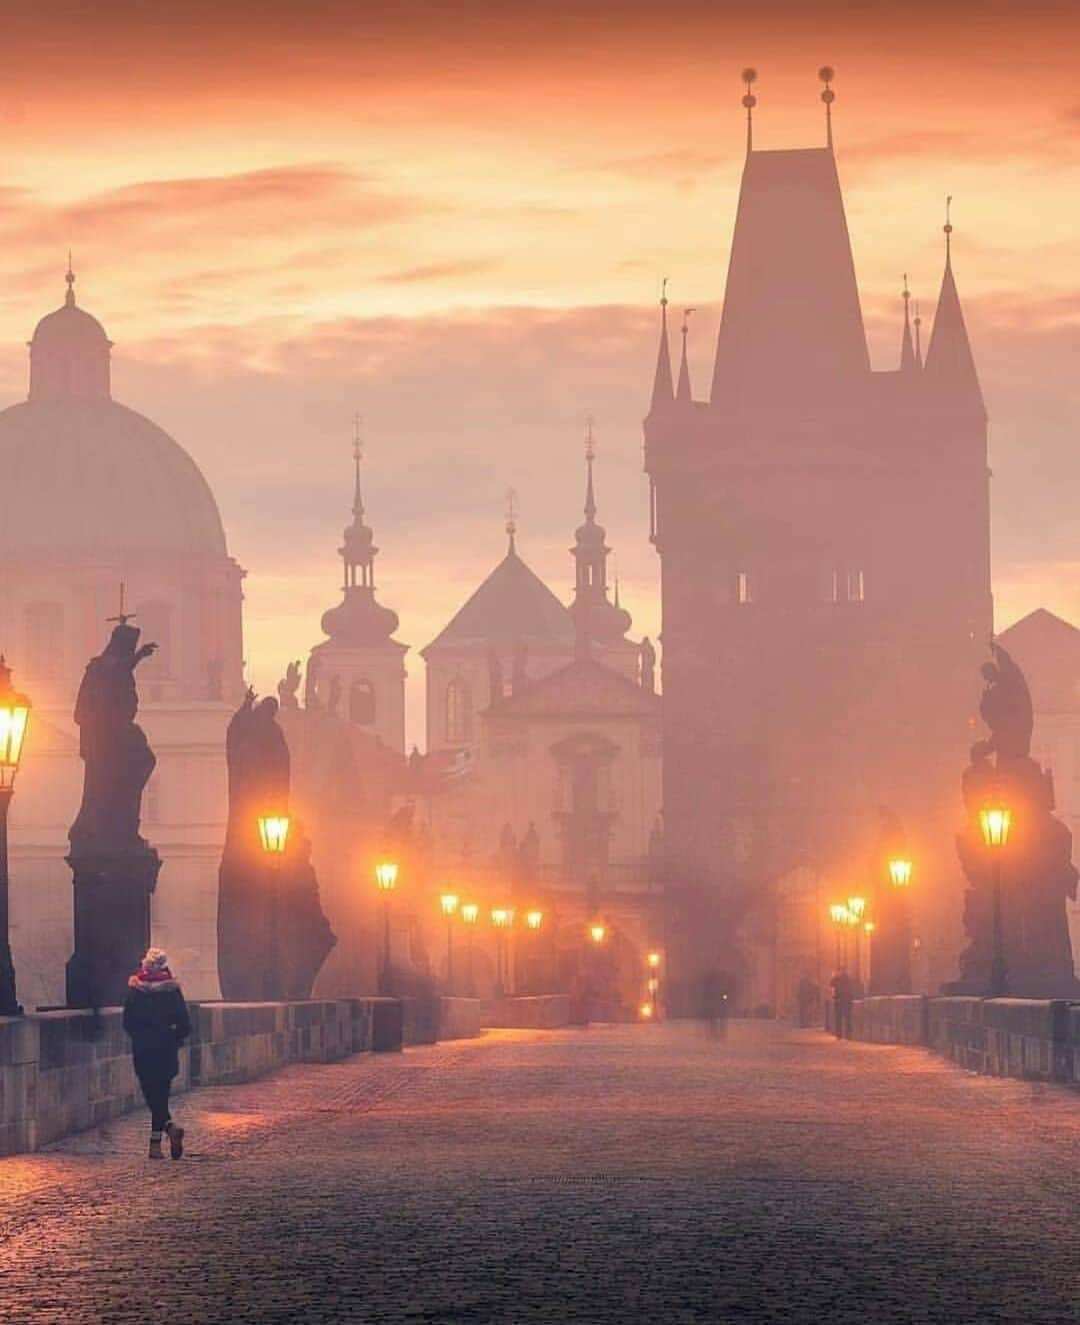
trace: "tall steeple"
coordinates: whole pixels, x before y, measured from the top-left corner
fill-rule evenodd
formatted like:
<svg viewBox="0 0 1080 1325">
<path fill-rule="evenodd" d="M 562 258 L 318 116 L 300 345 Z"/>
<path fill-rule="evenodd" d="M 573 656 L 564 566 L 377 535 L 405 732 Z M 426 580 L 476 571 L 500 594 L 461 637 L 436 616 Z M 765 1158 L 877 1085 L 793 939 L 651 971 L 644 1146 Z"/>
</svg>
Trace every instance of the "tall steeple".
<svg viewBox="0 0 1080 1325">
<path fill-rule="evenodd" d="M 819 78 L 825 86 L 821 94 L 821 99 L 825 106 L 826 124 L 826 144 L 829 151 L 833 150 L 832 116 L 831 117 L 832 105 L 835 100 L 835 94 L 831 87 L 831 83 L 835 75 L 834 69 L 827 65 L 821 67 L 818 72 Z"/>
<path fill-rule="evenodd" d="M 829 396 L 869 374 L 870 365 L 844 208 L 832 147 L 748 152 L 743 172 L 712 384 L 712 402 L 722 406 L 785 402 L 792 405 Z"/>
<path fill-rule="evenodd" d="M 925 365 L 926 382 L 941 395 L 950 397 L 957 404 L 968 404 L 984 409 L 983 400 L 951 263 L 951 196 L 946 200 L 945 245 L 945 268 Z"/>
<path fill-rule="evenodd" d="M 354 486 L 351 523 L 344 529 L 342 546 L 339 550 L 344 570 L 344 602 L 324 614 L 322 620 L 323 631 L 334 641 L 350 645 L 373 644 L 387 640 L 397 628 L 399 621 L 397 614 L 375 601 L 374 561 L 379 549 L 374 543 L 373 529 L 365 523 L 360 476 L 363 447 L 360 415 L 354 417 L 353 451 Z"/>
<path fill-rule="evenodd" d="M 681 330 L 681 359 L 676 398 L 679 403 L 692 403 L 692 393 L 688 363 L 687 347 L 688 331 L 688 318 L 697 310 L 693 308 L 685 309 Z"/>
<path fill-rule="evenodd" d="M 667 311 L 668 301 L 666 293 L 668 278 L 664 277 L 662 283 L 662 293 L 660 302 L 661 314 L 661 332 L 650 409 L 651 414 L 670 405 L 674 397 L 673 383 L 667 325 Z"/>
<path fill-rule="evenodd" d="M 622 638 L 631 625 L 630 615 L 622 608 L 611 603 L 607 595 L 606 567 L 610 550 L 606 545 L 606 531 L 596 521 L 597 508 L 596 504 L 593 469 L 595 457 L 594 421 L 590 415 L 586 421 L 585 447 L 586 483 L 584 509 L 585 521 L 575 532 L 575 546 L 570 550 L 576 564 L 575 597 L 570 609 L 574 619 L 580 651 L 587 651 L 589 643 L 606 644 Z"/>
<path fill-rule="evenodd" d="M 907 274 L 905 272 L 902 295 L 903 303 L 903 327 L 900 366 L 901 372 L 914 372 L 920 367 L 917 357 L 912 335 L 912 329 L 910 317 L 910 293 Z"/>
</svg>

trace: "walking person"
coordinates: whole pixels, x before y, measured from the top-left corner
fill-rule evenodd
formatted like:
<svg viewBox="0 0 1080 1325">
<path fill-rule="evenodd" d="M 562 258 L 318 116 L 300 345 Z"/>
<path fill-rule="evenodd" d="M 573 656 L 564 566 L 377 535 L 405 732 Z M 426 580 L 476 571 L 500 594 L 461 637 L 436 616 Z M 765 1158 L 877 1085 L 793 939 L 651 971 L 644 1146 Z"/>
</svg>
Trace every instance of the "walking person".
<svg viewBox="0 0 1080 1325">
<path fill-rule="evenodd" d="M 135 1072 L 151 1115 L 150 1159 L 163 1159 L 162 1136 L 168 1135 L 171 1157 L 178 1161 L 183 1153 L 184 1129 L 172 1121 L 169 1109 L 169 1096 L 172 1082 L 179 1070 L 178 1049 L 190 1033 L 189 1013 L 179 983 L 170 970 L 166 953 L 159 948 L 149 947 L 137 970 L 129 979 L 123 1012 L 123 1026 L 131 1038 Z"/>
<path fill-rule="evenodd" d="M 846 970 L 841 969 L 835 973 L 830 982 L 833 993 L 835 1030 L 836 1038 L 851 1038 L 852 1028 L 852 1011 L 855 989 L 853 980 Z"/>
</svg>

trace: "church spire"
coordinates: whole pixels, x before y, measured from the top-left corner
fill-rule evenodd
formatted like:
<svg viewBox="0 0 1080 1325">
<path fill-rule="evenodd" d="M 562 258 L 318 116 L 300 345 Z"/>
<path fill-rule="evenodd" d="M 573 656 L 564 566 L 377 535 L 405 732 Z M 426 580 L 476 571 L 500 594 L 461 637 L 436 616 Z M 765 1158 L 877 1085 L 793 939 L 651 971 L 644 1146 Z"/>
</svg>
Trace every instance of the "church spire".
<svg viewBox="0 0 1080 1325">
<path fill-rule="evenodd" d="M 945 245 L 945 268 L 929 346 L 926 354 L 925 369 L 927 383 L 956 402 L 983 407 L 982 396 L 951 263 L 951 200 L 951 196 L 946 200 Z"/>
<path fill-rule="evenodd" d="M 505 530 L 508 540 L 508 556 L 516 556 L 516 535 L 517 527 L 516 518 L 518 507 L 518 498 L 515 488 L 507 488 L 506 497 L 506 517 Z"/>
<path fill-rule="evenodd" d="M 66 307 L 74 307 L 76 302 L 74 288 L 76 278 L 72 265 L 72 255 L 69 249 L 68 258 L 67 271 L 65 277 L 66 288 L 65 303 Z"/>
<path fill-rule="evenodd" d="M 905 273 L 902 295 L 903 303 L 903 327 L 900 366 L 901 372 L 910 372 L 915 370 L 919 367 L 912 335 L 912 329 L 910 317 L 910 305 L 911 295 L 909 290 L 907 273 Z"/>
<path fill-rule="evenodd" d="M 742 99 L 742 104 L 746 111 L 746 153 L 748 158 L 752 151 L 752 112 L 757 103 L 756 97 L 751 90 L 758 77 L 757 72 L 754 68 L 748 67 L 743 69 L 741 76 L 746 87 L 746 91 Z"/>
<path fill-rule="evenodd" d="M 825 106 L 827 147 L 830 153 L 833 149 L 833 136 L 831 110 L 835 99 L 835 94 L 831 87 L 831 83 L 835 76 L 835 70 L 831 67 L 826 65 L 819 68 L 818 75 L 824 86 L 821 95 L 821 99 Z"/>
<path fill-rule="evenodd" d="M 597 509 L 595 500 L 594 487 L 593 467 L 595 456 L 595 447 L 593 430 L 594 422 L 593 416 L 589 415 L 586 419 L 585 452 L 587 471 L 587 477 L 584 513 L 588 523 L 594 524 Z"/>
<path fill-rule="evenodd" d="M 363 457 L 362 426 L 362 417 L 358 412 L 354 417 L 353 453 L 355 471 L 354 488 L 354 497 L 352 510 L 355 522 L 362 522 L 364 513 L 361 491 L 360 476 L 361 461 Z"/>
<path fill-rule="evenodd" d="M 696 308 L 689 308 L 684 311 L 683 321 L 681 327 L 681 358 L 676 400 L 681 403 L 692 404 L 692 393 L 688 363 L 687 347 L 688 331 L 689 327 L 688 322 L 689 316 L 695 312 Z"/>
<path fill-rule="evenodd" d="M 661 330 L 651 403 L 650 414 L 671 404 L 674 396 L 667 324 L 667 311 L 668 301 L 666 293 L 668 278 L 664 277 L 662 282 L 661 309 Z"/>
<path fill-rule="evenodd" d="M 610 551 L 606 544 L 606 531 L 597 523 L 593 471 L 595 456 L 594 421 L 590 415 L 586 420 L 585 455 L 587 472 L 585 510 L 585 522 L 576 530 L 574 547 L 570 551 L 576 562 L 575 595 L 571 610 L 575 623 L 579 652 L 587 653 L 590 643 L 610 643 L 624 636 L 631 624 L 630 614 L 608 600 L 607 561 Z"/>
</svg>

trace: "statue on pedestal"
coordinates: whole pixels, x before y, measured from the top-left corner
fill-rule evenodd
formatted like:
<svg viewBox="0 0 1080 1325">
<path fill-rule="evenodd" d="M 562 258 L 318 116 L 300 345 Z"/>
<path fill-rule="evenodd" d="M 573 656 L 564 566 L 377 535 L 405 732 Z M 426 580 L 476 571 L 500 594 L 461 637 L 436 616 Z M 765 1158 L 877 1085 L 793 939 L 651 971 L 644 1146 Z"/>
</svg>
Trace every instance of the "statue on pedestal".
<svg viewBox="0 0 1080 1325">
<path fill-rule="evenodd" d="M 104 651 L 88 663 L 77 697 L 74 718 L 80 732 L 79 752 L 85 766 L 83 797 L 79 812 L 69 831 L 70 853 L 67 859 L 75 879 L 74 952 L 66 967 L 67 1006 L 94 1008 L 122 1003 L 127 979 L 150 942 L 150 900 L 162 862 L 139 832 L 142 793 L 157 763 L 143 731 L 134 720 L 139 709 L 134 669 L 157 648 L 152 642 L 137 648 L 140 632 L 122 613 Z"/>
<path fill-rule="evenodd" d="M 1000 644 L 992 642 L 993 661 L 981 669 L 987 683 L 979 709 L 992 735 L 972 747 L 970 763 L 961 780 L 967 822 L 957 838 L 958 854 L 969 885 L 965 896 L 964 925 L 970 942 L 960 957 L 961 979 L 949 988 L 952 993 L 984 993 L 988 989 L 993 955 L 993 892 L 995 867 L 999 869 L 1004 957 L 1009 994 L 1020 997 L 1079 997 L 1080 983 L 1075 979 L 1065 900 L 1076 897 L 1078 874 L 1072 863 L 1072 836 L 1066 825 L 1056 817 L 1052 776 L 1029 755 L 1034 722 L 1031 697 L 1021 669 Z M 978 812 L 992 800 L 1011 810 L 1010 832 L 1006 846 L 991 849 L 983 843 Z"/>
<path fill-rule="evenodd" d="M 297 820 L 292 820 L 284 853 L 276 859 L 263 852 L 258 829 L 259 816 L 289 813 L 290 757 L 284 734 L 277 721 L 278 701 L 270 696 L 257 702 L 251 689 L 229 724 L 226 739 L 229 794 L 229 812 L 225 846 L 219 873 L 218 964 L 222 997 L 229 1001 L 308 998 L 319 970 L 336 941 L 320 905 L 317 879 L 310 860 L 311 845 Z"/>
</svg>

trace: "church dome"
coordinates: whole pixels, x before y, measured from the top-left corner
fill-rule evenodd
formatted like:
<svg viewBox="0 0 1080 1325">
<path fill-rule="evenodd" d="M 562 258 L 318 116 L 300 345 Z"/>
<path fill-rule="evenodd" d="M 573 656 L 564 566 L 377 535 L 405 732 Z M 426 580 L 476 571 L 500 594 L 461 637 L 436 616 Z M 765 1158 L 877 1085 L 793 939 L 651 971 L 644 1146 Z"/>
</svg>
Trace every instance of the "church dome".
<svg viewBox="0 0 1080 1325">
<path fill-rule="evenodd" d="M 375 600 L 374 591 L 366 586 L 351 586 L 346 588 L 344 602 L 325 612 L 321 620 L 323 632 L 336 643 L 349 646 L 371 646 L 385 643 L 399 626 L 399 618 L 392 609 L 384 607 Z"/>
<path fill-rule="evenodd" d="M 29 399 L 0 412 L 0 456 L 4 517 L 0 524 L 0 555 L 9 563 L 44 557 L 163 554 L 226 557 L 225 535 L 215 499 L 200 470 L 184 449 L 148 418 L 112 400 L 110 392 L 111 344 L 100 322 L 75 304 L 73 272 L 68 271 L 65 305 L 40 320 L 30 344 L 31 373 Z"/>
</svg>

